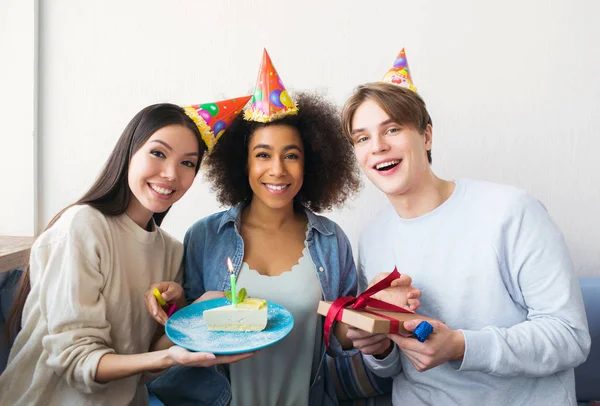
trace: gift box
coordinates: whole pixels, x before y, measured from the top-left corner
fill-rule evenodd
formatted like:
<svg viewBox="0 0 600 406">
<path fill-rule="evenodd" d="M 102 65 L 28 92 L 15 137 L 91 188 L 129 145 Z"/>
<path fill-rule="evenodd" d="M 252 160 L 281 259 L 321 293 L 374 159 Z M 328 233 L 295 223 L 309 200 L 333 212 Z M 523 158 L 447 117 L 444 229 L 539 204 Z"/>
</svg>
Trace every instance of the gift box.
<svg viewBox="0 0 600 406">
<path fill-rule="evenodd" d="M 372 333 L 382 333 L 384 334 L 396 332 L 391 329 L 391 319 L 398 320 L 398 334 L 412 334 L 412 332 L 405 330 L 403 326 L 403 322 L 416 319 L 433 321 L 433 319 L 413 313 L 401 313 L 394 311 L 387 311 L 369 307 L 359 310 L 355 310 L 351 308 L 344 308 L 337 316 L 335 321 L 340 321 L 346 324 L 364 331 Z M 327 316 L 333 302 L 324 301 L 320 301 L 317 311 L 321 316 Z"/>
<path fill-rule="evenodd" d="M 395 267 L 393 272 L 358 296 L 354 297 L 349 296 L 341 297 L 332 302 L 321 301 L 317 310 L 318 314 L 325 316 L 324 329 L 324 338 L 327 349 L 329 345 L 329 338 L 334 322 L 339 321 L 367 332 L 374 333 L 414 335 L 419 341 L 424 342 L 431 333 L 433 329 L 429 322 L 433 319 L 416 314 L 412 311 L 372 297 L 379 292 L 391 286 L 392 282 L 401 276 Z M 404 328 L 403 322 L 414 319 L 423 319 L 424 321 L 418 325 L 414 332 L 408 331 Z"/>
</svg>

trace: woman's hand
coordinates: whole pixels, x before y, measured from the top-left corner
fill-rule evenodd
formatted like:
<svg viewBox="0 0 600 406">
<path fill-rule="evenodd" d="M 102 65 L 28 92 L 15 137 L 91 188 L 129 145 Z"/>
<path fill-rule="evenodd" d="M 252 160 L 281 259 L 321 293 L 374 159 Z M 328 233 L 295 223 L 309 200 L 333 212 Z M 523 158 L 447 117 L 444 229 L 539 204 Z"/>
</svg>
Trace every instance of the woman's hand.
<svg viewBox="0 0 600 406">
<path fill-rule="evenodd" d="M 420 301 L 421 291 L 418 289 L 412 286 L 412 278 L 406 274 L 401 274 L 400 278 L 393 280 L 390 287 L 383 290 L 372 296 L 373 298 L 381 300 L 397 306 L 405 308 L 414 311 L 420 306 Z M 377 274 L 370 282 L 368 287 L 370 287 L 387 277 L 391 273 L 387 272 Z"/>
<path fill-rule="evenodd" d="M 354 347 L 364 354 L 368 355 L 372 355 L 378 358 L 384 358 L 393 348 L 393 344 L 390 338 L 385 334 L 378 334 L 366 332 L 356 328 L 349 326 L 347 333 L 347 338 L 352 341 Z"/>
<path fill-rule="evenodd" d="M 192 352 L 178 346 L 173 346 L 168 349 L 168 355 L 172 362 L 176 365 L 196 367 L 210 367 L 219 364 L 231 364 L 254 356 L 257 352 L 253 352 L 231 355 L 216 355 L 211 353 L 199 352 Z"/>
<path fill-rule="evenodd" d="M 104 383 L 125 378 L 148 371 L 160 371 L 178 365 L 196 367 L 210 367 L 219 364 L 228 364 L 240 361 L 251 357 L 258 352 L 250 352 L 242 354 L 232 355 L 215 355 L 211 353 L 199 352 L 191 352 L 181 347 L 172 345 L 168 349 L 138 354 L 115 354 L 109 353 L 102 356 L 99 361 L 95 377 L 96 382 Z"/>
<path fill-rule="evenodd" d="M 168 318 L 164 309 L 161 307 L 153 293 L 154 289 L 156 289 L 161 293 L 161 297 L 168 303 L 176 303 L 179 307 L 183 307 L 185 302 L 184 297 L 184 292 L 182 286 L 177 283 L 169 281 L 164 281 L 151 285 L 145 294 L 145 302 L 147 309 L 153 318 L 159 323 L 164 326 Z"/>
</svg>

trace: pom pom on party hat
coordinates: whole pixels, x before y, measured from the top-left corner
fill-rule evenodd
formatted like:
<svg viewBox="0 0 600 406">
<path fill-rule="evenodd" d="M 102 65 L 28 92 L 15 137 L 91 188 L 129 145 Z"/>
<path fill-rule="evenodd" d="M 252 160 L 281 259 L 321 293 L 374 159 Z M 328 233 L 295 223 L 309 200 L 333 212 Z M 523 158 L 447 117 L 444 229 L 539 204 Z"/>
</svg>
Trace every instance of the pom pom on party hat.
<svg viewBox="0 0 600 406">
<path fill-rule="evenodd" d="M 383 77 L 382 82 L 390 83 L 402 87 L 407 88 L 417 93 L 417 90 L 413 83 L 410 72 L 404 48 L 402 48 L 395 61 L 393 65 Z"/>
<path fill-rule="evenodd" d="M 214 146 L 225 131 L 231 122 L 242 110 L 252 95 L 240 97 L 216 102 L 186 106 L 183 107 L 185 112 L 196 124 L 207 147 L 210 153 Z"/>
<path fill-rule="evenodd" d="M 298 113 L 298 109 L 295 103 L 289 95 L 280 77 L 275 69 L 269 56 L 265 48 L 263 55 L 263 59 L 259 71 L 255 89 L 250 103 L 244 112 L 244 118 L 249 121 L 255 121 L 265 123 L 281 118 L 288 115 L 293 115 Z"/>
</svg>

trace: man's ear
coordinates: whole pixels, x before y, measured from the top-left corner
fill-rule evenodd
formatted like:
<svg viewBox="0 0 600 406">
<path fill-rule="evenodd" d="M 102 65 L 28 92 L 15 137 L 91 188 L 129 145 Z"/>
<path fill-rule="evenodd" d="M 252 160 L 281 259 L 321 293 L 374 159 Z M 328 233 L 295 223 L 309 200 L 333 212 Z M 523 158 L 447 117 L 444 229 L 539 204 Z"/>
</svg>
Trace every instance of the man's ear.
<svg viewBox="0 0 600 406">
<path fill-rule="evenodd" d="M 424 132 L 425 142 L 425 148 L 428 152 L 429 151 L 432 149 L 432 128 L 431 124 L 427 124 L 427 126 Z"/>
</svg>

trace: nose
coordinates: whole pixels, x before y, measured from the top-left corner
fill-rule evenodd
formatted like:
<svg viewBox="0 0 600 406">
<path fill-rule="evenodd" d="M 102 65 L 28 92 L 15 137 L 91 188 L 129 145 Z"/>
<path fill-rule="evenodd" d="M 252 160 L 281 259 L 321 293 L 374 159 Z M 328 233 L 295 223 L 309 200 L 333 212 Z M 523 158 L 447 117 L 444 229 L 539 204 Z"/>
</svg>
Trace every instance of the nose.
<svg viewBox="0 0 600 406">
<path fill-rule="evenodd" d="M 272 162 L 270 169 L 270 172 L 272 176 L 280 177 L 286 174 L 287 170 L 286 172 L 285 164 L 284 160 L 280 158 L 276 159 L 273 159 Z"/>
<path fill-rule="evenodd" d="M 163 167 L 162 173 L 161 176 L 168 180 L 172 182 L 176 181 L 178 178 L 178 165 L 176 164 L 170 163 L 166 163 Z"/>
<path fill-rule="evenodd" d="M 371 144 L 371 152 L 374 154 L 383 153 L 381 152 L 386 152 L 390 147 L 385 138 L 379 135 L 378 135 L 374 137 L 373 138 Z"/>
</svg>

